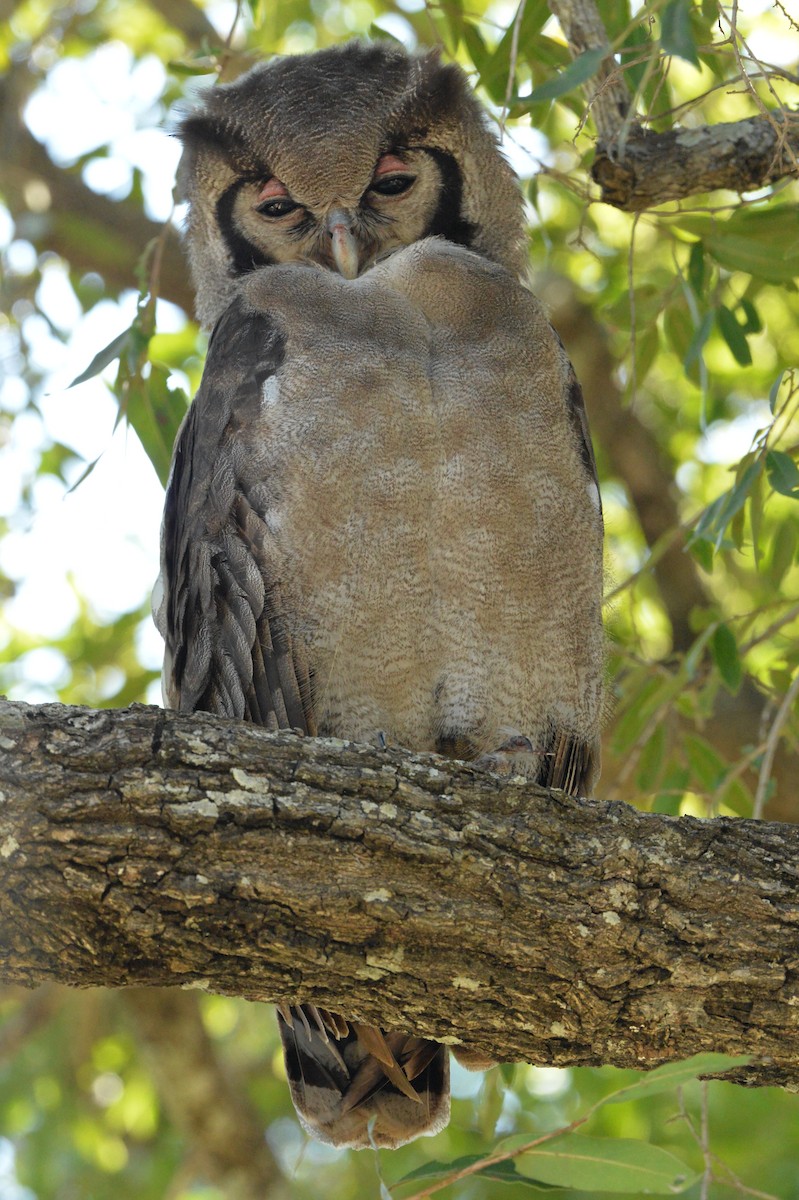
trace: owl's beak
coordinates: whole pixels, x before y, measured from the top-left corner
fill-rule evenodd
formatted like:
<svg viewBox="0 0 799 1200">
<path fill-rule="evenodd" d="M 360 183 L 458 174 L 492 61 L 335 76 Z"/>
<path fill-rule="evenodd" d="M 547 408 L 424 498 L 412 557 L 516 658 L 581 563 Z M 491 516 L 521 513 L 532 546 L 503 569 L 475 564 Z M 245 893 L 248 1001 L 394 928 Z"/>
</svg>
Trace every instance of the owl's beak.
<svg viewBox="0 0 799 1200">
<path fill-rule="evenodd" d="M 351 217 L 341 208 L 331 210 L 327 218 L 327 229 L 331 239 L 331 251 L 336 268 L 345 279 L 354 279 L 358 276 L 360 264 L 360 257 L 358 244 L 351 227 Z"/>
</svg>

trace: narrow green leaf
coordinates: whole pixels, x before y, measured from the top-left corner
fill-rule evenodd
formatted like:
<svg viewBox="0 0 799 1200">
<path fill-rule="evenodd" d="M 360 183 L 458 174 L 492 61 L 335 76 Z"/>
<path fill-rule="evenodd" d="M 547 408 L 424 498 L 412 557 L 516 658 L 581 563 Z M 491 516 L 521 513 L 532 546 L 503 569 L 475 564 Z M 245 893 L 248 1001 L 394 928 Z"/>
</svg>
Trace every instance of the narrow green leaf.
<svg viewBox="0 0 799 1200">
<path fill-rule="evenodd" d="M 640 1080 L 626 1086 L 606 1098 L 603 1103 L 619 1103 L 665 1092 L 684 1085 L 701 1076 L 721 1073 L 739 1066 L 747 1065 L 752 1059 L 748 1056 L 732 1056 L 715 1053 L 705 1053 L 696 1055 L 684 1061 L 668 1063 L 643 1074 Z"/>
<path fill-rule="evenodd" d="M 502 1063 L 498 1065 L 501 1077 L 506 1086 L 511 1087 L 513 1086 L 514 1079 L 516 1072 L 516 1063 Z"/>
<path fill-rule="evenodd" d="M 771 558 L 769 565 L 769 577 L 774 587 L 778 587 L 787 571 L 794 564 L 799 537 L 799 523 L 795 520 L 785 520 L 780 523 L 774 536 Z"/>
<path fill-rule="evenodd" d="M 514 36 L 515 19 L 509 23 L 505 33 L 491 56 L 487 66 L 481 71 L 479 85 L 484 88 L 496 103 L 503 104 L 506 94 Z M 536 46 L 536 56 L 538 59 L 538 41 L 541 30 L 550 14 L 545 0 L 519 0 L 523 7 L 519 35 L 519 46 L 524 47 Z"/>
<path fill-rule="evenodd" d="M 168 387 L 168 370 L 157 364 L 153 364 L 149 378 L 129 390 L 126 412 L 127 419 L 137 434 L 162 483 L 166 486 L 171 462 L 172 450 L 179 425 L 185 415 L 189 401 L 181 389 Z"/>
<path fill-rule="evenodd" d="M 761 331 L 763 327 L 762 322 L 756 307 L 753 302 L 746 298 L 742 298 L 738 304 L 743 313 L 745 318 L 742 326 L 746 333 L 757 333 Z"/>
<path fill-rule="evenodd" d="M 701 358 L 702 351 L 713 327 L 713 313 L 707 313 L 704 317 L 699 328 L 694 335 L 685 357 L 683 364 L 687 372 L 693 364 Z"/>
<path fill-rule="evenodd" d="M 665 335 L 674 352 L 680 361 L 684 362 L 692 346 L 695 332 L 690 313 L 684 303 L 675 302 L 670 304 L 664 311 L 663 326 Z"/>
<path fill-rule="evenodd" d="M 521 103 L 525 109 L 541 101 L 556 99 L 575 89 L 593 76 L 609 53 L 606 48 L 600 47 L 586 50 L 576 58 L 558 75 L 535 88 L 530 95 L 520 98 Z"/>
<path fill-rule="evenodd" d="M 69 387 L 74 387 L 100 374 L 105 367 L 118 358 L 126 350 L 130 348 L 135 337 L 132 326 L 115 338 L 102 350 L 97 353 L 87 368 L 73 380 Z"/>
<path fill-rule="evenodd" d="M 194 59 L 174 59 L 169 61 L 167 65 L 172 73 L 182 76 L 197 76 L 214 74 L 216 64 L 212 58 L 204 56 Z"/>
<path fill-rule="evenodd" d="M 721 305 L 716 309 L 716 320 L 720 331 L 728 347 L 739 365 L 746 366 L 751 365 L 752 361 L 751 352 L 744 331 L 737 321 L 734 314 L 727 306 Z"/>
<path fill-rule="evenodd" d="M 764 502 L 764 476 L 760 474 L 754 484 L 750 493 L 749 513 L 750 519 L 752 548 L 756 567 L 760 569 L 762 553 Z"/>
<path fill-rule="evenodd" d="M 724 761 L 707 741 L 697 735 L 685 734 L 683 738 L 683 747 L 695 781 L 705 790 L 712 791 L 718 786 L 725 773 L 726 765 Z"/>
<path fill-rule="evenodd" d="M 665 54 L 677 56 L 688 62 L 696 68 L 700 66 L 698 55 L 691 29 L 691 11 L 689 0 L 669 0 L 661 15 L 661 46 Z"/>
<path fill-rule="evenodd" d="M 714 545 L 711 540 L 704 538 L 694 538 L 689 545 L 689 549 L 692 556 L 707 573 L 712 572 L 714 556 Z"/>
<path fill-rule="evenodd" d="M 639 331 L 635 339 L 635 376 L 636 384 L 640 386 L 646 378 L 658 355 L 660 347 L 660 341 L 657 324 L 651 324 Z"/>
<path fill-rule="evenodd" d="M 696 296 L 701 296 L 706 273 L 705 268 L 705 251 L 703 243 L 700 239 L 692 244 L 689 257 L 688 272 L 689 283 Z"/>
<path fill-rule="evenodd" d="M 488 68 L 491 56 L 477 27 L 470 23 L 464 21 L 462 27 L 463 39 L 473 64 L 480 74 Z"/>
<path fill-rule="evenodd" d="M 521 1175 L 559 1186 L 580 1189 L 592 1192 L 601 1191 L 671 1195 L 688 1187 L 697 1176 L 689 1167 L 667 1151 L 647 1143 L 628 1139 L 590 1137 L 575 1132 L 550 1141 L 516 1159 L 516 1168 Z"/>
<path fill-rule="evenodd" d="M 769 482 L 774 491 L 794 499 L 799 499 L 799 469 L 793 459 L 783 451 L 773 450 L 766 454 L 766 469 Z"/>
<path fill-rule="evenodd" d="M 746 502 L 750 491 L 762 469 L 762 462 L 758 459 L 750 460 L 745 467 L 746 458 L 739 467 L 739 473 L 734 485 L 706 508 L 694 531 L 694 538 L 712 538 L 716 549 L 720 547 L 727 527 Z"/>
<path fill-rule="evenodd" d="M 769 403 L 770 411 L 774 414 L 776 410 L 777 399 L 786 374 L 784 370 L 775 380 L 769 392 Z"/>
<path fill-rule="evenodd" d="M 392 1189 L 407 1183 L 445 1177 L 477 1164 L 489 1155 L 470 1155 L 463 1156 L 448 1163 L 437 1161 L 427 1163 L 403 1176 L 392 1185 Z M 534 1184 L 517 1172 L 512 1160 L 504 1160 L 503 1162 L 491 1164 L 476 1172 L 482 1177 L 525 1186 L 541 1191 L 553 1191 L 548 1184 L 540 1182 Z M 531 1140 L 530 1135 L 519 1135 L 519 1145 Z M 507 1148 L 503 1141 L 499 1147 Z"/>
<path fill-rule="evenodd" d="M 399 45 L 403 45 L 402 40 L 388 30 L 383 28 L 374 21 L 369 27 L 368 34 L 369 38 L 384 40 L 390 40 Z"/>
<path fill-rule="evenodd" d="M 742 680 L 742 666 L 735 637 L 727 625 L 723 623 L 717 627 L 710 641 L 710 648 L 713 659 L 729 692 L 736 695 Z"/>
<path fill-rule="evenodd" d="M 651 792 L 656 788 L 661 771 L 665 753 L 666 743 L 666 722 L 660 722 L 646 743 L 641 754 L 636 775 L 636 781 L 639 788 L 645 792 Z"/>
</svg>

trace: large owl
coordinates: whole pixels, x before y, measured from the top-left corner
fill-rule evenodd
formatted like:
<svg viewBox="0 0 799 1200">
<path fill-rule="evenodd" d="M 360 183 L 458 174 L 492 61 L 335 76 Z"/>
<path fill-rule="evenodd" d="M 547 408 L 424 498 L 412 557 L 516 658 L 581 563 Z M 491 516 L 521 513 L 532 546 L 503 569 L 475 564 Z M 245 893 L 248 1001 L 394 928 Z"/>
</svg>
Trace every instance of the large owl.
<svg viewBox="0 0 799 1200">
<path fill-rule="evenodd" d="M 586 794 L 597 771 L 603 665 L 601 512 L 595 469 L 579 384 L 538 300 L 523 286 L 526 253 L 521 194 L 461 70 L 433 53 L 408 54 L 394 45 L 351 44 L 257 67 L 233 84 L 217 87 L 182 125 L 181 185 L 189 206 L 187 241 L 200 318 L 212 331 L 203 381 L 177 439 L 162 533 L 162 584 L 156 619 L 166 642 L 165 702 L 182 711 L 203 710 L 256 723 L 471 759 L 500 773 L 517 773 L 572 794 Z M 288 1076 L 299 1118 L 313 1135 L 339 1146 L 397 1145 L 443 1126 L 449 1111 L 447 1050 L 407 1032 L 380 1031 L 307 1003 L 278 1009 Z"/>
</svg>

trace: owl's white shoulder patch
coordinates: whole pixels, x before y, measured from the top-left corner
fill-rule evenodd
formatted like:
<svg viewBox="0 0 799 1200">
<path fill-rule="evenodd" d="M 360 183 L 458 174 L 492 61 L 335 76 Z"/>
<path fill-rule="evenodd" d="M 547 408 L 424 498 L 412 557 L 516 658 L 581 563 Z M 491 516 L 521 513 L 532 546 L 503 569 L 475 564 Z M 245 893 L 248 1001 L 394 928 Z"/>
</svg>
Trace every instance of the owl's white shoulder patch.
<svg viewBox="0 0 799 1200">
<path fill-rule="evenodd" d="M 264 407 L 270 407 L 274 406 L 278 403 L 280 392 L 280 387 L 276 375 L 269 375 L 266 379 L 263 385 L 262 392 L 262 401 Z"/>
</svg>

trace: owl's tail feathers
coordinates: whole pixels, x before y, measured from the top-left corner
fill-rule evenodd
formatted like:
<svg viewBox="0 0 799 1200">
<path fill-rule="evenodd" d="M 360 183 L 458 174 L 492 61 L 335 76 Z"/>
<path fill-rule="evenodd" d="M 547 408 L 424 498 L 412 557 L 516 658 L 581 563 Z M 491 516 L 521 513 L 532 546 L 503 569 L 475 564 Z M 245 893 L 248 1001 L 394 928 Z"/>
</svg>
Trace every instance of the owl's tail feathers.
<svg viewBox="0 0 799 1200">
<path fill-rule="evenodd" d="M 338 1146 L 365 1148 L 371 1145 L 395 1148 L 423 1134 L 437 1133 L 449 1119 L 449 1075 L 448 1050 L 437 1043 L 398 1032 L 385 1033 L 375 1027 L 347 1022 L 337 1015 L 311 1005 L 278 1007 L 280 1029 L 292 1099 L 303 1127 L 317 1139 Z"/>
</svg>

